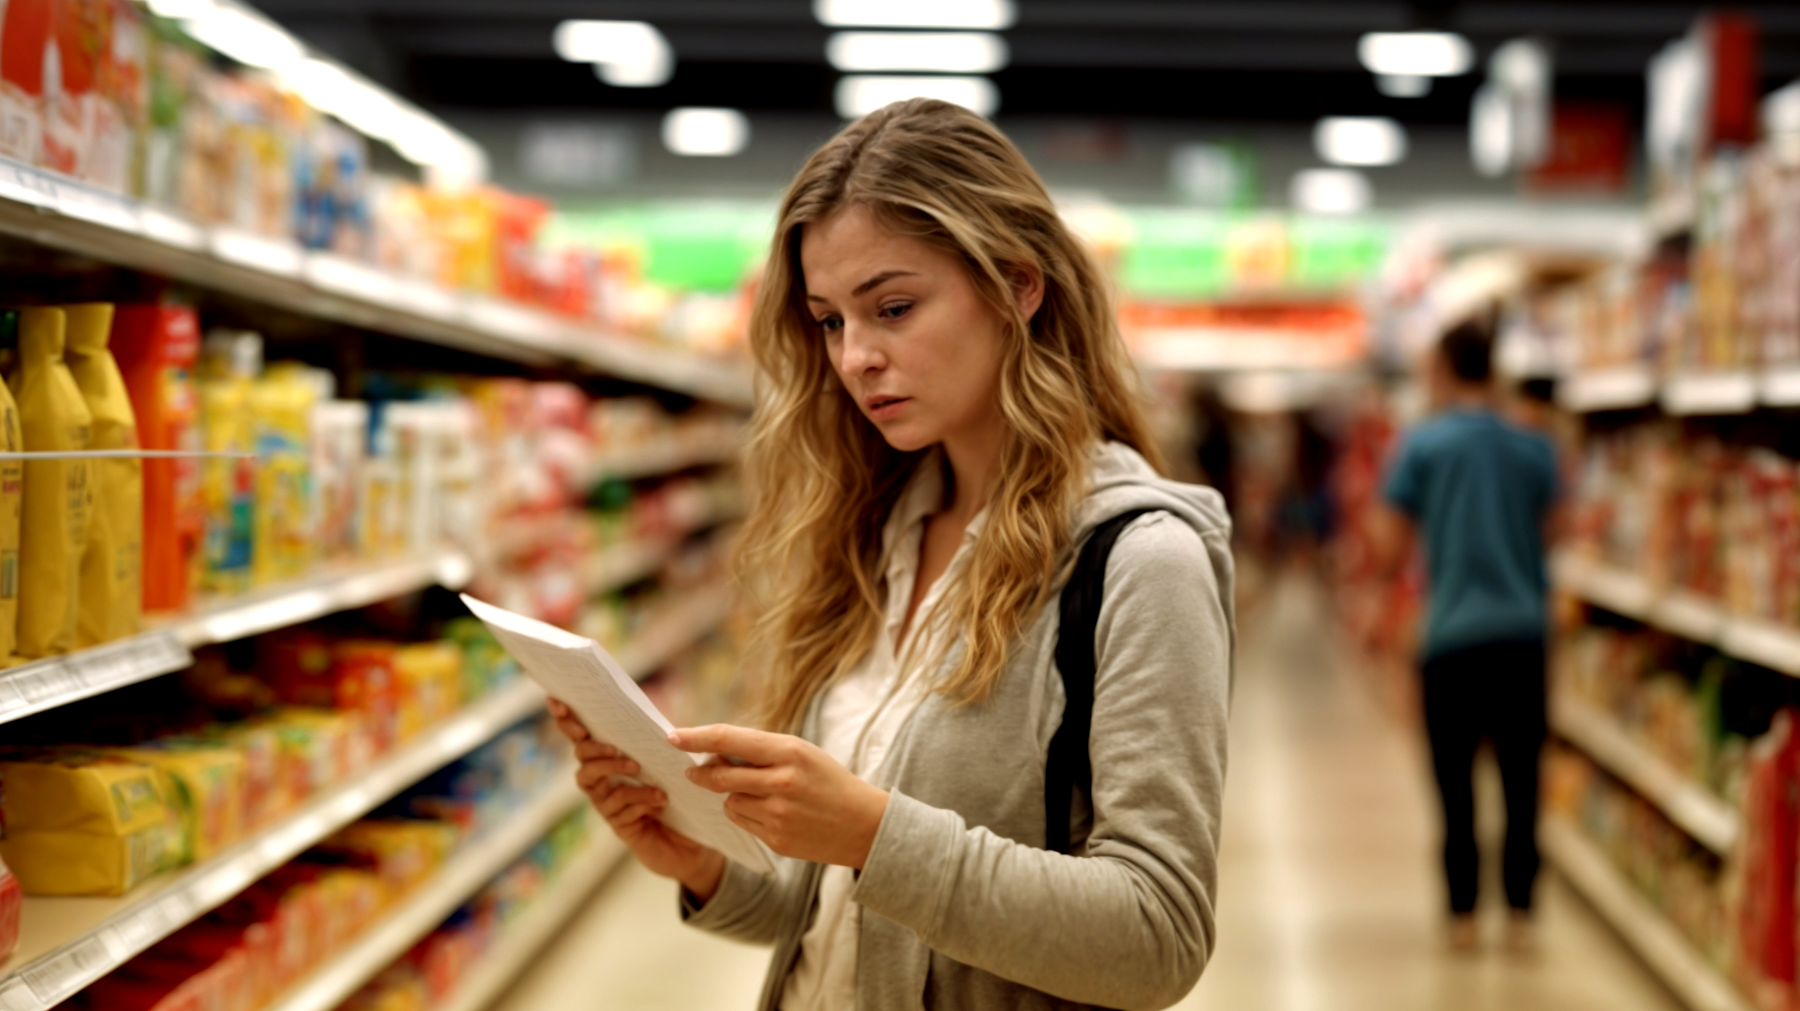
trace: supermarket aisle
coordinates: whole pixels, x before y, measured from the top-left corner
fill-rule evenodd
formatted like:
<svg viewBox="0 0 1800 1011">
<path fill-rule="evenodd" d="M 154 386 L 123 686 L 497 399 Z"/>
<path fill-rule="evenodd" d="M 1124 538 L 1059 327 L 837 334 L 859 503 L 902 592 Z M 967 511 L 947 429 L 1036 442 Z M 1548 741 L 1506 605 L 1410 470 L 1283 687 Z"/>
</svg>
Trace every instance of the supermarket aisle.
<svg viewBox="0 0 1800 1011">
<path fill-rule="evenodd" d="M 1531 1007 L 1545 1011 L 1676 1011 L 1675 1005 L 1600 923 L 1549 874 L 1541 886 L 1543 945 L 1536 956 L 1513 956 L 1494 943 L 1473 956 L 1452 956 L 1442 947 L 1432 854 L 1434 834 L 1424 762 L 1409 734 L 1394 724 L 1331 651 L 1324 593 L 1307 580 L 1277 580 L 1243 633 L 1222 873 L 1221 947 L 1200 986 L 1178 1007 L 1187 1011 L 1482 1011 Z M 502 1005 L 500 1011 L 595 1008 L 615 1011 L 749 1011 L 754 1005 L 766 953 L 679 927 L 670 886 L 631 863 L 610 880 L 595 902 Z M 1496 938 L 1501 924 L 1497 915 L 1485 924 Z"/>
<path fill-rule="evenodd" d="M 1179 1007 L 1212 1011 L 1482 1011 L 1528 1007 L 1545 1011 L 1676 1011 L 1671 999 L 1595 917 L 1547 871 L 1539 886 L 1541 950 L 1522 957 L 1499 946 L 1504 904 L 1496 874 L 1484 882 L 1484 948 L 1474 955 L 1453 955 L 1442 945 L 1439 884 L 1434 862 L 1436 828 L 1422 743 L 1377 707 L 1374 696 L 1333 652 L 1325 592 L 1311 580 L 1281 578 L 1243 629 L 1222 862 L 1220 948 L 1199 987 Z M 1499 798 L 1484 796 L 1484 852 L 1497 852 L 1498 816 L 1485 818 Z"/>
</svg>

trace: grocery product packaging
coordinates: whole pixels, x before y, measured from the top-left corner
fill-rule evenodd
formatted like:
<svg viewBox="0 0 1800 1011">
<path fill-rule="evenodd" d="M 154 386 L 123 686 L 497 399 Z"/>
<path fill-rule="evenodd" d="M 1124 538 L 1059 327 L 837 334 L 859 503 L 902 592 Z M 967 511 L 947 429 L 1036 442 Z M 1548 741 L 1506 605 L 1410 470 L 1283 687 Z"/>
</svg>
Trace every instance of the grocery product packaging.
<svg viewBox="0 0 1800 1011">
<path fill-rule="evenodd" d="M 21 539 L 17 650 L 21 657 L 34 658 L 68 651 L 76 641 L 80 575 L 93 502 L 88 460 L 59 460 L 27 460 L 21 528 L 30 535 Z M 17 380 L 13 391 L 19 410 L 25 451 L 88 450 L 93 418 L 64 359 L 66 315 L 56 308 L 29 308 L 21 311 Z"/>
<path fill-rule="evenodd" d="M 194 373 L 201 343 L 197 315 L 190 306 L 142 304 L 117 307 L 111 347 L 130 397 L 142 447 L 153 450 L 198 451 L 201 447 L 199 403 Z M 200 494 L 201 461 L 197 458 L 165 459 L 142 460 L 143 511 L 142 526 L 142 563 L 143 609 L 149 612 L 185 610 L 195 579 L 206 515 Z"/>
<path fill-rule="evenodd" d="M 19 581 L 19 554 L 23 500 L 24 460 L 0 460 L 0 666 L 8 663 L 15 654 Z M 17 406 L 10 391 L 0 382 L 0 451 L 17 452 L 24 449 L 23 435 Z M 0 346 L 16 353 L 18 317 L 16 312 L 0 313 Z"/>
<path fill-rule="evenodd" d="M 368 405 L 359 401 L 327 400 L 314 405 L 311 415 L 311 471 L 316 550 L 325 560 L 340 560 L 355 556 L 359 546 L 359 506 L 368 433 Z"/>
<path fill-rule="evenodd" d="M 28 164 L 38 163 L 42 148 L 45 66 L 50 57 L 56 0 L 19 0 L 7 4 L 0 16 L 0 154 Z"/>
<path fill-rule="evenodd" d="M 314 681 L 309 689 L 313 703 L 364 714 L 377 752 L 385 752 L 399 741 L 401 688 L 395 666 L 396 644 L 377 640 L 347 640 L 332 646 L 332 665 L 323 682 Z"/>
<path fill-rule="evenodd" d="M 255 582 L 259 585 L 303 575 L 315 559 L 316 506 L 310 478 L 312 407 L 330 394 L 330 374 L 291 363 L 276 363 L 253 385 L 250 396 L 256 436 L 257 469 L 251 557 Z"/>
<path fill-rule="evenodd" d="M 181 829 L 172 858 L 177 865 L 207 859 L 241 838 L 245 831 L 243 803 L 244 796 L 245 756 L 229 746 L 176 739 L 118 751 L 119 756 L 163 772 L 172 788 L 168 801 L 178 816 Z"/>
<path fill-rule="evenodd" d="M 402 645 L 393 651 L 393 668 L 401 700 L 398 723 L 398 737 L 404 741 L 450 716 L 462 702 L 462 653 L 455 643 L 445 641 Z"/>
<path fill-rule="evenodd" d="M 0 860 L 0 961 L 9 958 L 16 948 L 20 939 L 23 891 L 18 881 L 4 862 Z"/>
<path fill-rule="evenodd" d="M 21 755 L 0 762 L 1 807 L 7 832 L 0 840 L 0 855 L 28 895 L 118 895 L 170 865 L 179 828 L 168 800 L 168 779 L 152 767 L 113 756 L 71 750 Z"/>
<path fill-rule="evenodd" d="M 242 593 L 251 585 L 256 489 L 256 468 L 254 458 L 205 458 L 201 468 L 201 499 L 205 522 L 200 583 L 204 590 L 217 593 Z M 220 330 L 208 334 L 202 346 L 199 383 L 203 448 L 210 452 L 252 454 L 255 450 L 256 418 L 250 395 L 262 364 L 262 337 L 251 332 Z"/>
<path fill-rule="evenodd" d="M 80 578 L 80 597 L 75 644 L 79 649 L 133 635 L 139 630 L 142 601 L 143 476 L 141 459 L 95 459 L 88 463 L 94 502 Z M 139 442 L 132 402 L 120 370 L 108 347 L 115 308 L 106 302 L 63 306 L 67 321 L 67 363 L 93 419 L 89 446 L 95 449 L 138 449 Z"/>
</svg>

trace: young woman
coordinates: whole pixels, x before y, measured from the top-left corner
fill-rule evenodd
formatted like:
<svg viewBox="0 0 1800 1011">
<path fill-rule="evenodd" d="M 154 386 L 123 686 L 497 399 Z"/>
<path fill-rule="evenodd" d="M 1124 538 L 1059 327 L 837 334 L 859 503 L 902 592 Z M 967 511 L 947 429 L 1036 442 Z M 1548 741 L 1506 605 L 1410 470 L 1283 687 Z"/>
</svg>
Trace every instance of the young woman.
<svg viewBox="0 0 1800 1011">
<path fill-rule="evenodd" d="M 742 581 L 760 607 L 767 731 L 717 725 L 678 731 L 670 740 L 687 751 L 732 756 L 694 769 L 693 780 L 725 795 L 728 815 L 784 858 L 767 878 L 675 833 L 657 821 L 664 794 L 622 784 L 638 767 L 554 705 L 562 730 L 577 741 L 580 785 L 645 866 L 681 883 L 689 924 L 776 947 L 761 1006 L 770 1011 L 1167 1007 L 1192 989 L 1214 946 L 1215 885 L 1234 637 L 1229 521 L 1216 492 L 1162 480 L 1102 273 L 1060 219 L 1040 179 L 1006 138 L 979 116 L 941 102 L 917 100 L 891 105 L 850 125 L 809 159 L 785 197 L 750 325 L 761 390 L 747 462 L 754 506 L 743 536 Z M 1063 716 L 1065 689 L 1054 662 L 1060 591 L 1086 533 L 1110 518 L 1139 509 L 1110 552 L 1097 625 L 1089 787 L 1072 799 L 1069 853 L 1046 850 L 1046 752 Z"/>
</svg>

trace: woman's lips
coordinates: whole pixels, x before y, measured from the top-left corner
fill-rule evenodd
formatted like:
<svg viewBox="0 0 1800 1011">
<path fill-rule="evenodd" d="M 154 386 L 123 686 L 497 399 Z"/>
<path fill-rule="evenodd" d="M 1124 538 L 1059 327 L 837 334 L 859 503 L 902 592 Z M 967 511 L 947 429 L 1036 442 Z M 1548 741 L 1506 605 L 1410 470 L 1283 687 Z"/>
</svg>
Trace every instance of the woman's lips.
<svg viewBox="0 0 1800 1011">
<path fill-rule="evenodd" d="M 898 415 L 911 398 L 899 397 L 881 397 L 869 399 L 867 408 L 869 416 L 876 421 L 890 420 Z"/>
</svg>

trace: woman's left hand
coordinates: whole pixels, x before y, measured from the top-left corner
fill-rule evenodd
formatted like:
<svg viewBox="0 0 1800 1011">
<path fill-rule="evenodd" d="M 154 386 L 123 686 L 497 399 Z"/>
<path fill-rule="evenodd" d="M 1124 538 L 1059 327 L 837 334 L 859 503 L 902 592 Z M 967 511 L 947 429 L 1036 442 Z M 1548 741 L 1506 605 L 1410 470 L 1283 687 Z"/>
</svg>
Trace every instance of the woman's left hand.
<svg viewBox="0 0 1800 1011">
<path fill-rule="evenodd" d="M 798 737 L 720 724 L 679 730 L 669 736 L 670 743 L 687 752 L 711 754 L 715 757 L 687 772 L 689 779 L 708 790 L 728 794 L 724 807 L 731 820 L 760 838 L 777 853 L 813 862 L 863 868 L 886 808 L 888 793 L 862 780 L 816 746 Z M 736 766 L 721 755 L 747 764 Z"/>
</svg>

